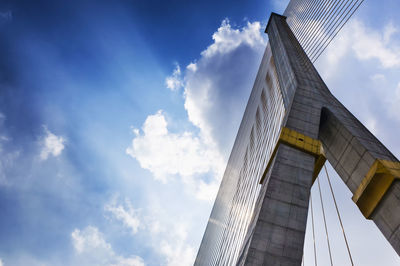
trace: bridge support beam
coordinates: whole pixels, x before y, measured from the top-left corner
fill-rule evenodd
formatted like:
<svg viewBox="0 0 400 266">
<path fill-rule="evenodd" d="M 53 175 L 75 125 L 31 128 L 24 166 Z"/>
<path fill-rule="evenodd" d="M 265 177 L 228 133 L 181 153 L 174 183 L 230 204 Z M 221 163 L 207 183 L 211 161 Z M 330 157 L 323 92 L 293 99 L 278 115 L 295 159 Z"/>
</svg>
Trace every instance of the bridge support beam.
<svg viewBox="0 0 400 266">
<path fill-rule="evenodd" d="M 327 159 L 354 195 L 353 198 L 366 218 L 372 219 L 396 251 L 400 255 L 400 185 L 397 174 L 398 161 L 330 92 L 291 31 L 283 16 L 272 14 L 267 26 L 267 31 L 276 68 L 283 99 L 287 112 L 283 126 L 315 139 L 319 139 L 322 143 Z M 280 145 L 273 161 L 265 176 L 255 209 L 253 218 L 248 230 L 237 265 L 301 265 L 310 191 L 316 158 L 300 150 L 284 145 Z M 393 167 L 388 170 L 373 171 L 377 161 L 387 161 Z M 376 196 L 371 204 L 368 200 L 371 193 Z M 384 191 L 378 189 L 383 183 L 385 187 Z"/>
</svg>

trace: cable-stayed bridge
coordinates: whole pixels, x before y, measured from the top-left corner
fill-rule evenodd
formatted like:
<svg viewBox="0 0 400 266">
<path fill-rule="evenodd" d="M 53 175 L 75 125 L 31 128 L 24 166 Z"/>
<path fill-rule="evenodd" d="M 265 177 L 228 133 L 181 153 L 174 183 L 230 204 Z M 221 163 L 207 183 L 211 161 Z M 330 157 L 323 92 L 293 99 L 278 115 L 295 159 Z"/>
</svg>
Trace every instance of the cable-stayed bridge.
<svg viewBox="0 0 400 266">
<path fill-rule="evenodd" d="M 353 195 L 352 199 L 366 219 L 373 221 L 398 254 L 400 253 L 400 164 L 398 160 L 368 129 L 335 98 L 319 75 L 313 64 L 360 6 L 364 0 L 291 0 L 283 15 L 271 14 L 266 30 L 269 39 L 227 166 L 196 260 L 195 265 L 302 265 L 303 261 L 303 250 L 307 219 L 311 219 L 313 237 L 315 237 L 313 203 L 320 200 L 330 261 L 333 264 L 319 175 L 325 174 L 335 206 L 336 214 L 343 233 L 343 237 L 350 263 L 354 265 L 351 251 L 329 176 L 324 165 L 327 159 Z M 318 193 L 312 197 L 310 192 L 313 185 L 318 187 Z M 314 240 L 314 261 L 317 266 L 317 247 Z"/>
</svg>

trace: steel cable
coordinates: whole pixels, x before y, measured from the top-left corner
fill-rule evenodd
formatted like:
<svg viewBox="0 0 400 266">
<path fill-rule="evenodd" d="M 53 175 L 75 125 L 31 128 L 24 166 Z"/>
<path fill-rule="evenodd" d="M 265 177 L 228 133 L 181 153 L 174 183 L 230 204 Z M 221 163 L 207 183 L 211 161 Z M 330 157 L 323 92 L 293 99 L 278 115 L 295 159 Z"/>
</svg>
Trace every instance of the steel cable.
<svg viewBox="0 0 400 266">
<path fill-rule="evenodd" d="M 284 14 L 288 19 L 288 23 L 290 26 L 297 39 L 312 62 L 315 62 L 348 21 L 364 0 L 311 0 L 292 0 L 289 4 L 284 13 Z"/>
<path fill-rule="evenodd" d="M 340 26 L 339 30 L 338 30 L 324 47 L 321 51 L 312 61 L 313 62 L 315 62 L 319 57 L 325 50 L 329 45 L 331 42 L 341 30 L 343 27 L 345 25 L 355 12 L 356 11 L 357 11 L 360 6 L 364 1 L 365 0 L 361 0 L 357 6 L 347 18 L 344 23 Z"/>
<path fill-rule="evenodd" d="M 323 217 L 324 222 L 325 230 L 327 241 L 329 254 L 331 265 L 332 266 L 333 266 L 333 262 L 331 252 L 329 237 L 326 220 L 324 206 L 323 204 L 322 193 L 321 191 L 319 178 L 317 178 L 318 184 L 319 193 L 320 197 L 321 204 Z"/>
<path fill-rule="evenodd" d="M 324 28 L 325 24 L 331 19 L 332 19 L 332 16 L 330 16 L 334 10 L 336 10 L 337 5 L 342 2 L 340 1 L 342 0 L 336 0 L 332 1 L 329 1 L 327 7 L 315 21 L 314 20 L 310 30 L 311 34 L 309 34 L 309 36 L 304 42 L 303 46 L 305 50 L 308 50 L 308 48 L 316 43 L 318 43 L 314 41 L 319 38 L 321 31 L 320 29 Z"/>
<path fill-rule="evenodd" d="M 354 0 L 351 0 L 350 4 L 348 5 L 349 0 L 347 0 L 345 4 L 344 5 L 340 7 L 339 13 L 335 16 L 335 18 L 331 20 L 329 24 L 327 25 L 326 29 L 327 34 L 326 34 L 322 36 L 323 40 L 325 40 L 326 37 L 329 36 L 328 38 L 333 35 L 331 33 L 333 32 L 337 29 L 333 27 L 336 25 L 336 24 L 345 13 L 348 8 L 352 4 Z M 311 55 L 313 51 L 310 51 L 310 57 Z M 334 28 L 332 32 L 331 32 L 332 28 Z M 345 10 L 342 12 L 343 8 Z M 320 43 L 324 43 L 324 41 L 323 41 Z M 333 26 L 331 26 L 332 24 L 333 22 Z M 356 0 L 357 3 L 358 0 Z M 341 23 L 340 21 L 339 25 Z M 346 16 L 348 13 L 345 15 Z M 320 45 L 319 47 L 321 47 Z"/>
<path fill-rule="evenodd" d="M 300 0 L 300 4 L 298 4 L 293 8 L 289 11 L 285 13 L 286 15 L 289 19 L 293 18 L 293 27 L 295 30 L 297 36 L 298 34 L 298 38 L 301 39 L 300 35 L 301 36 L 304 32 L 303 31 L 302 22 L 304 19 L 314 15 L 315 11 L 317 5 L 320 4 L 319 0 L 313 0 L 313 2 L 305 0 Z M 300 9 L 303 12 L 299 12 Z M 304 13 L 303 10 L 307 10 Z M 288 14 L 286 13 L 290 13 L 290 15 Z"/>
<path fill-rule="evenodd" d="M 323 19 L 322 23 L 320 23 L 320 27 L 316 29 L 316 34 L 314 38 L 314 42 L 312 42 L 305 44 L 305 49 L 310 52 L 314 49 L 315 45 L 318 45 L 317 46 L 321 43 L 320 40 L 324 38 L 326 35 L 324 32 L 326 28 L 330 28 L 330 26 L 336 19 L 338 15 L 338 10 L 342 7 L 343 1 L 339 0 L 339 1 L 336 0 L 333 6 L 330 6 L 328 10 Z"/>
<path fill-rule="evenodd" d="M 350 5 L 347 6 L 343 13 L 341 13 L 343 9 L 349 1 L 349 0 L 346 1 L 346 2 L 340 9 L 339 12 L 334 19 L 331 19 L 329 23 L 326 28 L 327 28 L 327 34 L 322 34 L 318 39 L 318 41 L 321 40 L 321 44 L 323 45 L 326 41 L 326 38 L 332 36 L 332 32 L 336 31 L 334 30 L 338 27 L 334 28 L 337 23 L 341 18 L 348 8 L 352 4 L 354 0 L 351 0 Z M 318 48 L 315 44 L 318 44 L 318 42 L 314 43 L 314 47 L 311 47 L 309 52 L 310 56 L 311 58 L 313 54 L 317 49 Z M 355 6 L 353 4 L 353 6 L 350 10 Z M 355 3 L 358 1 L 359 0 L 356 0 Z M 339 24 L 340 25 L 342 19 Z M 346 16 L 348 14 L 347 12 Z M 330 30 L 334 29 L 333 30 L 333 31 Z M 321 45 L 318 46 L 321 47 Z"/>
<path fill-rule="evenodd" d="M 313 32 L 315 32 L 315 28 L 320 18 L 325 15 L 324 6 L 328 3 L 332 2 L 332 0 L 320 0 L 318 6 L 309 19 L 305 21 L 303 28 L 305 29 L 303 32 L 302 36 L 299 36 L 300 39 L 302 39 L 303 47 L 313 38 L 314 38 Z M 312 21 L 309 23 L 307 22 Z M 309 28 L 309 29 L 306 28 L 310 27 Z M 334 0 L 337 1 L 339 0 Z"/>
<path fill-rule="evenodd" d="M 314 262 L 315 266 L 317 266 L 317 262 L 316 247 L 315 233 L 314 218 L 313 210 L 312 197 L 311 192 L 310 195 L 310 201 L 311 209 L 312 225 L 312 231 L 313 239 L 314 255 Z"/>
<path fill-rule="evenodd" d="M 296 18 L 298 18 L 298 32 L 299 30 L 298 37 L 299 41 L 303 41 L 303 40 L 305 36 L 304 34 L 305 32 L 302 26 L 304 23 L 304 21 L 308 21 L 311 17 L 315 16 L 317 8 L 321 2 L 318 1 L 320 0 L 314 0 L 313 2 L 305 0 L 303 0 L 301 5 L 298 6 L 298 9 L 302 10 L 304 9 L 309 11 L 302 12 L 298 17 L 296 12 Z"/>
<path fill-rule="evenodd" d="M 300 4 L 298 4 L 298 0 L 293 0 L 293 4 L 296 1 L 296 5 L 289 5 L 284 14 L 284 15 L 288 17 L 288 21 L 291 23 L 295 33 L 298 40 L 303 40 L 305 36 L 304 37 L 305 32 L 304 30 L 303 21 L 308 20 L 306 19 L 314 18 L 317 13 L 320 9 L 322 1 L 318 0 L 313 0 L 313 2 L 305 0 L 300 0 Z M 305 6 L 309 10 L 304 12 L 299 15 L 298 9 L 303 10 Z"/>
<path fill-rule="evenodd" d="M 346 245 L 350 260 L 352 265 L 354 266 L 353 260 L 352 257 L 349 246 L 345 232 L 341 217 L 337 204 L 335 196 L 333 190 L 330 180 L 330 178 L 326 167 L 324 164 L 324 167 L 326 175 L 330 189 L 334 202 L 337 214 L 340 224 L 343 234 L 343 235 Z"/>
</svg>

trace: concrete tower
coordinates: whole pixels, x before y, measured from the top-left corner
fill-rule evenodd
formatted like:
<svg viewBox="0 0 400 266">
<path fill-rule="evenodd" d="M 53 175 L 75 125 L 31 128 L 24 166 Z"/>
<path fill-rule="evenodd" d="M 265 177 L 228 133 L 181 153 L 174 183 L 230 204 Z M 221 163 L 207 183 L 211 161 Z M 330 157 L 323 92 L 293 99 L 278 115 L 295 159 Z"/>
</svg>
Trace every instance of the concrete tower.
<svg viewBox="0 0 400 266">
<path fill-rule="evenodd" d="M 372 219 L 399 255 L 400 252 L 400 163 L 330 92 L 287 24 L 285 17 L 273 13 L 269 20 L 266 31 L 269 37 L 269 44 L 264 55 L 221 185 L 194 265 L 301 265 L 310 193 L 311 187 L 326 159 L 328 160 L 353 194 L 353 200 L 367 219 Z"/>
</svg>

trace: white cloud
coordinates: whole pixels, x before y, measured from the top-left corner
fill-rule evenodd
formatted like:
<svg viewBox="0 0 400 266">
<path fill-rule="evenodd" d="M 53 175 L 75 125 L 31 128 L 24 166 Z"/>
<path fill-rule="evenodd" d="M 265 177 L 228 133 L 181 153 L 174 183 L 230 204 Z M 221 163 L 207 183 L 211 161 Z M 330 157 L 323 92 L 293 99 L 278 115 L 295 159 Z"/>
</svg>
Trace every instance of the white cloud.
<svg viewBox="0 0 400 266">
<path fill-rule="evenodd" d="M 392 22 L 389 22 L 385 27 L 383 33 L 383 41 L 387 46 L 391 40 L 393 35 L 399 31 Z"/>
<path fill-rule="evenodd" d="M 78 253 L 82 253 L 90 249 L 102 249 L 108 251 L 112 248 L 111 247 L 110 244 L 106 243 L 102 235 L 98 230 L 96 227 L 88 226 L 82 232 L 78 229 L 76 229 L 72 232 L 71 236 L 73 240 L 73 244 L 75 249 Z"/>
<path fill-rule="evenodd" d="M 193 265 L 195 254 L 195 249 L 187 242 L 188 234 L 187 227 L 181 219 L 181 215 L 176 215 L 171 220 L 171 215 L 164 206 L 152 203 L 139 213 L 138 211 L 133 211 L 132 205 L 127 197 L 121 204 L 118 196 L 114 196 L 109 203 L 105 205 L 105 211 L 111 213 L 115 219 L 122 221 L 124 227 L 134 230 L 137 232 L 137 228 L 141 220 L 140 233 L 145 235 L 146 240 L 146 245 L 153 247 L 156 252 L 161 255 L 164 261 L 163 265 L 171 266 L 180 265 Z M 105 243 L 105 241 L 101 242 L 97 229 L 89 226 L 85 231 L 89 231 L 86 235 L 91 236 L 85 238 L 90 240 L 88 246 L 98 246 L 108 250 L 111 249 Z M 77 251 L 81 250 L 82 242 L 79 237 L 75 237 L 76 247 Z M 133 229 L 130 223 L 126 221 L 137 220 Z"/>
<path fill-rule="evenodd" d="M 74 248 L 77 253 L 80 266 L 81 265 L 96 265 L 131 266 L 145 266 L 143 259 L 137 256 L 132 256 L 127 258 L 117 255 L 112 248 L 110 244 L 106 242 L 102 233 L 96 227 L 88 226 L 82 230 L 76 229 L 71 233 L 71 237 Z"/>
<path fill-rule="evenodd" d="M 256 47 L 261 44 L 265 44 L 265 40 L 260 33 L 261 25 L 259 22 L 250 23 L 249 21 L 245 28 L 239 29 L 233 29 L 230 24 L 228 19 L 223 20 L 221 25 L 218 29 L 212 36 L 214 43 L 200 54 L 204 57 L 210 57 L 214 56 L 218 54 L 225 54 L 230 52 L 236 49 L 241 45 L 247 45 L 251 47 Z"/>
<path fill-rule="evenodd" d="M 174 70 L 172 75 L 167 77 L 165 81 L 167 88 L 172 89 L 170 90 L 175 91 L 183 87 L 183 81 L 181 77 L 181 70 L 179 64 L 176 64 L 176 66 Z"/>
<path fill-rule="evenodd" d="M 388 68 L 400 67 L 400 47 L 394 42 L 390 41 L 397 32 L 398 34 L 398 30 L 392 23 L 388 23 L 382 31 L 366 27 L 361 21 L 355 19 L 350 22 L 346 26 L 335 39 L 333 47 L 330 47 L 326 52 L 326 57 L 329 63 L 334 65 L 325 70 L 333 73 L 333 69 L 337 69 L 337 65 L 350 52 L 354 54 L 358 60 L 366 61 L 374 59 L 378 61 L 381 67 Z"/>
<path fill-rule="evenodd" d="M 213 182 L 207 183 L 202 180 L 198 180 L 194 181 L 197 182 L 197 190 L 196 197 L 201 200 L 208 201 L 212 201 L 214 200 L 216 196 L 220 185 L 218 177 L 212 181 Z"/>
<path fill-rule="evenodd" d="M 148 116 L 142 128 L 143 134 L 134 129 L 136 135 L 132 142 L 132 146 L 126 150 L 127 153 L 138 160 L 142 168 L 150 170 L 156 179 L 166 182 L 168 178 L 175 175 L 179 175 L 185 183 L 193 186 L 197 186 L 193 178 L 195 175 L 204 174 L 211 172 L 218 176 L 221 175 L 223 167 L 223 160 L 217 149 L 211 144 L 205 142 L 199 137 L 194 136 L 194 133 L 187 131 L 180 133 L 171 133 L 167 127 L 167 122 L 162 111 L 158 111 L 156 114 Z"/>
<path fill-rule="evenodd" d="M 132 234 L 136 234 L 141 223 L 139 218 L 138 211 L 133 208 L 132 204 L 129 199 L 125 199 L 125 202 L 122 204 L 118 204 L 117 201 L 118 197 L 114 197 L 109 203 L 105 205 L 104 210 L 112 214 L 114 218 L 122 222 L 124 226 L 130 229 L 132 233 Z"/>
<path fill-rule="evenodd" d="M 194 126 L 193 130 L 171 131 L 165 112 L 160 111 L 147 117 L 140 129 L 133 128 L 134 137 L 131 145 L 125 152 L 136 159 L 142 168 L 147 169 L 152 173 L 155 179 L 167 182 L 173 178 L 179 178 L 187 191 L 191 192 L 197 199 L 211 201 L 215 198 L 227 159 L 255 78 L 259 64 L 266 46 L 266 37 L 263 33 L 259 22 L 247 23 L 244 27 L 235 29 L 230 25 L 228 20 L 224 20 L 219 28 L 213 35 L 213 42 L 199 56 L 183 69 L 175 68 L 171 76 L 166 81 L 168 87 L 172 89 L 183 86 L 184 106 L 187 113 L 189 122 Z M 158 207 L 153 205 L 138 213 L 140 222 L 140 234 L 149 234 L 149 244 L 165 258 L 165 265 L 193 265 L 196 253 L 193 242 L 193 236 L 188 235 L 189 226 L 187 220 L 180 215 L 176 215 L 171 220 L 171 210 L 166 210 L 165 206 Z M 119 213 L 125 213 L 127 209 L 125 205 L 116 203 L 112 206 L 122 206 Z"/>
<path fill-rule="evenodd" d="M 174 219 L 170 219 L 170 214 L 163 208 L 152 206 L 152 208 L 148 210 L 148 214 L 144 218 L 146 221 L 146 229 L 149 233 L 151 242 L 153 246 L 164 258 L 165 263 L 162 265 L 173 266 L 177 265 L 184 266 L 193 265 L 196 253 L 196 250 L 188 242 L 188 233 L 187 226 L 184 222 L 180 220 L 179 215 L 175 216 Z"/>
<path fill-rule="evenodd" d="M 45 160 L 47 159 L 49 155 L 53 155 L 55 157 L 59 156 L 64 148 L 65 140 L 62 136 L 57 136 L 48 130 L 47 127 L 44 127 L 46 135 L 45 136 L 42 141 L 42 149 L 40 155 L 41 160 Z"/>
<path fill-rule="evenodd" d="M 387 27 L 383 34 L 377 32 L 367 28 L 359 21 L 355 20 L 356 21 L 350 25 L 353 27 L 350 27 L 353 44 L 351 47 L 356 54 L 359 59 L 364 60 L 373 59 L 377 59 L 384 68 L 396 67 L 400 67 L 400 47 L 397 47 L 388 42 L 389 38 L 397 31 L 393 26 L 387 26 Z"/>
<path fill-rule="evenodd" d="M 187 112 L 189 121 L 200 130 L 175 133 L 169 131 L 164 113 L 160 111 L 153 115 L 148 116 L 142 127 L 142 135 L 138 130 L 134 129 L 135 137 L 126 152 L 133 157 L 137 159 L 142 167 L 151 171 L 156 179 L 166 182 L 170 176 L 179 175 L 190 190 L 194 190 L 197 198 L 211 200 L 215 197 L 231 146 L 239 125 L 258 67 L 259 62 L 266 45 L 266 40 L 262 34 L 260 22 L 248 23 L 241 29 L 232 28 L 227 18 L 212 36 L 213 43 L 201 52 L 200 58 L 189 64 L 183 74 L 178 65 L 166 82 L 169 89 L 184 87 L 184 106 Z M 203 178 L 205 174 L 208 178 Z"/>
<path fill-rule="evenodd" d="M 3 266 L 3 263 L 1 259 L 0 260 L 0 266 Z"/>
<path fill-rule="evenodd" d="M 185 244 L 185 240 L 187 236 L 187 230 L 183 227 L 176 227 L 178 228 L 173 228 L 174 232 L 174 239 L 171 243 L 171 239 L 161 241 L 160 246 L 160 252 L 165 256 L 166 260 L 166 265 L 171 266 L 182 265 L 193 265 L 194 259 L 196 254 L 194 248 L 190 246 Z"/>
<path fill-rule="evenodd" d="M 196 63 L 192 63 L 194 62 L 190 63 L 189 66 L 188 64 L 186 68 L 191 71 L 194 72 L 198 71 L 197 70 L 197 66 Z"/>
<path fill-rule="evenodd" d="M 240 29 L 235 29 L 231 27 L 228 20 L 224 20 L 219 28 L 213 35 L 214 42 L 203 51 L 200 58 L 196 62 L 195 72 L 191 65 L 185 76 L 185 91 L 184 89 L 185 102 L 184 106 L 188 114 L 189 121 L 199 128 L 203 138 L 207 141 L 216 143 L 220 152 L 226 156 L 230 151 L 232 143 L 237 131 L 249 94 L 251 90 L 261 57 L 266 45 L 266 40 L 262 34 L 261 25 L 259 22 L 249 23 L 244 27 Z"/>
</svg>

